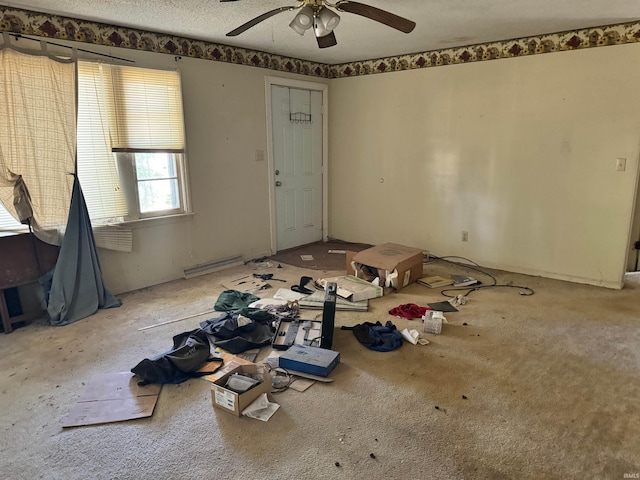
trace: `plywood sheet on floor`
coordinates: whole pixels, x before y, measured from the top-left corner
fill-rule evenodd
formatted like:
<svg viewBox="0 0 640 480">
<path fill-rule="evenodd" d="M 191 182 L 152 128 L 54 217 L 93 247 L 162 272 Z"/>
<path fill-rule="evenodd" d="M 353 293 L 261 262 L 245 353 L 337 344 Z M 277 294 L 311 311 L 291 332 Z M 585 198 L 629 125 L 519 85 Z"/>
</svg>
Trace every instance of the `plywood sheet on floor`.
<svg viewBox="0 0 640 480">
<path fill-rule="evenodd" d="M 117 422 L 152 416 L 162 385 L 155 384 L 139 386 L 134 375 L 129 372 L 113 372 L 98 374 L 89 380 L 84 391 L 66 418 L 62 422 L 62 427 L 69 427 Z"/>
<path fill-rule="evenodd" d="M 367 244 L 332 241 L 333 242 L 318 242 L 282 251 L 269 258 L 276 263 L 285 263 L 289 265 L 316 270 L 346 270 L 346 258 L 344 253 L 328 253 L 331 251 L 353 251 L 358 252 L 371 247 L 371 245 Z M 314 260 L 303 260 L 303 256 L 311 256 Z"/>
</svg>

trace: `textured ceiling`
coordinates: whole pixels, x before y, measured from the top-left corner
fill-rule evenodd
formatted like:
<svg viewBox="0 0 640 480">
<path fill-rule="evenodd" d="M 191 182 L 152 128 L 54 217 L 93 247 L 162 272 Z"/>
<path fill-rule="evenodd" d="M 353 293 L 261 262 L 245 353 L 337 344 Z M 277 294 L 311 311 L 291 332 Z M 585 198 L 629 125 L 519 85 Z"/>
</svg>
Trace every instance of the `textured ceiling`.
<svg viewBox="0 0 640 480">
<path fill-rule="evenodd" d="M 339 45 L 319 50 L 311 30 L 302 37 L 287 26 L 296 12 L 285 11 L 270 18 L 236 37 L 225 37 L 226 33 L 257 16 L 278 7 L 299 4 L 294 0 L 243 0 L 223 2 L 216 0 L 54 0 L 37 0 L 10 2 L 0 0 L 2 5 L 115 25 L 177 35 L 190 38 L 269 52 L 285 56 L 332 64 L 448 48 L 564 31 L 636 21 L 640 19 L 640 2 L 636 0 L 400 0 L 358 0 L 364 3 L 386 10 L 415 21 L 417 25 L 413 33 L 405 34 L 371 20 L 350 13 L 340 12 L 341 21 L 335 31 Z"/>
</svg>

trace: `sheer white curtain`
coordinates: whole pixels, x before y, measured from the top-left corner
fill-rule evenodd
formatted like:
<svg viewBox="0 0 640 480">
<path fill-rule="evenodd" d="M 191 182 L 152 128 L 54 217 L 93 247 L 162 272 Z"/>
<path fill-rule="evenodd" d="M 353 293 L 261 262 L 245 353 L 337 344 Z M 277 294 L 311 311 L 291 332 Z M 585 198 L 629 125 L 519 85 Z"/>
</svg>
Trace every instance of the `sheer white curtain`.
<svg viewBox="0 0 640 480">
<path fill-rule="evenodd" d="M 60 244 L 63 230 L 67 221 L 74 177 L 68 174 L 75 172 L 76 120 L 76 77 L 74 61 L 54 59 L 47 55 L 30 55 L 7 47 L 8 36 L 4 35 L 4 42 L 0 47 L 0 201 L 14 218 L 19 219 L 14 204 L 14 187 L 22 181 L 28 192 L 33 212 L 31 223 L 37 236 L 48 243 Z"/>
</svg>

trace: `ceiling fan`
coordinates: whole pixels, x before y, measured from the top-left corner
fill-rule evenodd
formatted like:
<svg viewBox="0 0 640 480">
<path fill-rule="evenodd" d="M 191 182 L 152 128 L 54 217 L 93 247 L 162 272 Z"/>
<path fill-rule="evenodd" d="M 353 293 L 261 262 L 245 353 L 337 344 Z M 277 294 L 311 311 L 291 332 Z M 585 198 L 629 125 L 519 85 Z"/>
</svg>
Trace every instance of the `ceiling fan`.
<svg viewBox="0 0 640 480">
<path fill-rule="evenodd" d="M 326 0 L 298 0 L 298 5 L 280 7 L 266 12 L 247 22 L 226 34 L 230 37 L 237 36 L 261 22 L 281 12 L 300 10 L 288 26 L 302 36 L 309 29 L 313 28 L 319 48 L 326 48 L 336 45 L 337 41 L 333 31 L 340 21 L 339 15 L 332 10 L 356 14 L 381 23 L 405 33 L 410 33 L 415 27 L 417 23 L 389 12 L 372 6 L 349 0 L 339 0 L 334 4 Z M 237 1 L 235 0 L 219 0 L 224 1 Z"/>
</svg>

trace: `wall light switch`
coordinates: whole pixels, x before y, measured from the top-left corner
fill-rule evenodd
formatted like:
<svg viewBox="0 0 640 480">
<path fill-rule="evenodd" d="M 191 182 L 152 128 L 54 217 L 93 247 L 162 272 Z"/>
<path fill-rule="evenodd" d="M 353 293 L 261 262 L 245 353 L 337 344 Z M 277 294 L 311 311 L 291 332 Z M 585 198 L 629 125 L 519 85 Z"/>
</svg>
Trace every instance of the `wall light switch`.
<svg viewBox="0 0 640 480">
<path fill-rule="evenodd" d="M 255 160 L 258 161 L 264 161 L 264 150 L 256 150 L 255 155 Z"/>
<path fill-rule="evenodd" d="M 626 158 L 617 158 L 616 163 L 616 170 L 619 171 L 625 171 L 626 169 Z"/>
</svg>

